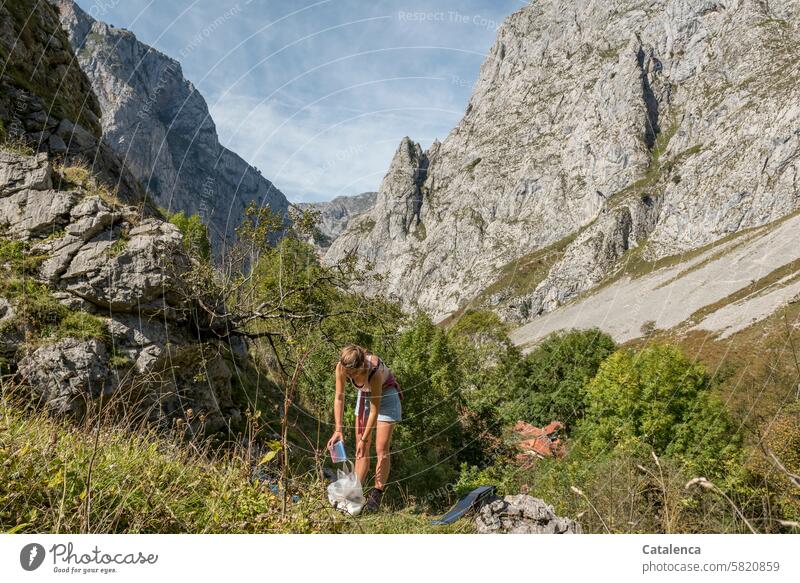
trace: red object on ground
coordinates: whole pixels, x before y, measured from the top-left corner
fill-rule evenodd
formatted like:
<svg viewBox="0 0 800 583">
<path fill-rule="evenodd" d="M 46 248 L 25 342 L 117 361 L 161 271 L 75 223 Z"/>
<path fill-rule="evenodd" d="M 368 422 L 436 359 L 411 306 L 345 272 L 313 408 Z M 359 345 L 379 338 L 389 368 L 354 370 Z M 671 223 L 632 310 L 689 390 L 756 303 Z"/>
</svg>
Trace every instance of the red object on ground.
<svg viewBox="0 0 800 583">
<path fill-rule="evenodd" d="M 516 445 L 522 452 L 516 456 L 518 460 L 529 463 L 538 458 L 563 458 L 566 454 L 566 447 L 559 435 L 564 429 L 564 424 L 556 420 L 541 429 L 523 421 L 518 421 L 513 428 L 514 433 L 520 438 Z"/>
</svg>

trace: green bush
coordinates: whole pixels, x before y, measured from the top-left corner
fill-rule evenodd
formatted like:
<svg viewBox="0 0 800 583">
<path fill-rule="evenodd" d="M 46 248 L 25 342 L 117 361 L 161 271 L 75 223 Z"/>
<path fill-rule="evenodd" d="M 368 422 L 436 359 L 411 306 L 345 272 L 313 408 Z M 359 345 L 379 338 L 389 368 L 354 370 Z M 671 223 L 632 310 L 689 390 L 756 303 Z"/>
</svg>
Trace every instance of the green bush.
<svg viewBox="0 0 800 583">
<path fill-rule="evenodd" d="M 399 480 L 399 485 L 412 494 L 423 495 L 454 481 L 458 473 L 458 455 L 464 439 L 459 420 L 459 412 L 462 404 L 461 385 L 455 357 L 446 332 L 435 326 L 428 316 L 420 314 L 416 316 L 409 328 L 402 332 L 395 344 L 392 353 L 386 355 L 403 389 L 403 421 L 396 426 L 393 436 L 392 480 Z"/>
<path fill-rule="evenodd" d="M 94 338 L 102 340 L 110 340 L 110 334 L 107 325 L 103 319 L 86 312 L 68 312 L 60 322 L 55 331 L 55 336 L 59 339 L 68 338 L 87 339 Z"/>
<path fill-rule="evenodd" d="M 205 260 L 209 259 L 211 255 L 211 246 L 208 234 L 208 230 L 199 215 L 195 214 L 188 216 L 182 211 L 169 216 L 169 221 L 178 227 L 183 235 L 185 248 L 191 253 Z"/>
<path fill-rule="evenodd" d="M 508 421 L 523 420 L 539 426 L 558 419 L 569 428 L 583 418 L 586 405 L 586 386 L 596 373 L 601 364 L 616 348 L 611 337 L 597 329 L 553 333 L 546 338 L 510 372 L 508 382 L 511 397 L 505 407 L 504 415 Z"/>
<path fill-rule="evenodd" d="M 450 329 L 448 333 L 457 360 L 464 407 L 462 414 L 462 424 L 466 438 L 458 458 L 470 464 L 483 467 L 493 464 L 497 456 L 503 454 L 505 444 L 502 438 L 504 420 L 500 414 L 510 397 L 510 382 L 521 358 L 520 352 L 511 342 L 508 336 L 508 327 L 496 314 L 486 311 L 467 310 Z"/>
<path fill-rule="evenodd" d="M 690 475 L 697 472 L 710 477 L 726 476 L 740 451 L 740 437 L 735 431 L 724 404 L 711 392 L 711 380 L 704 367 L 691 361 L 675 346 L 656 344 L 638 352 L 628 349 L 619 350 L 604 362 L 595 378 L 588 384 L 586 416 L 579 429 L 579 438 L 588 444 L 590 453 L 595 454 L 612 448 L 646 455 L 651 449 L 659 455 L 669 456 L 682 462 Z"/>
</svg>

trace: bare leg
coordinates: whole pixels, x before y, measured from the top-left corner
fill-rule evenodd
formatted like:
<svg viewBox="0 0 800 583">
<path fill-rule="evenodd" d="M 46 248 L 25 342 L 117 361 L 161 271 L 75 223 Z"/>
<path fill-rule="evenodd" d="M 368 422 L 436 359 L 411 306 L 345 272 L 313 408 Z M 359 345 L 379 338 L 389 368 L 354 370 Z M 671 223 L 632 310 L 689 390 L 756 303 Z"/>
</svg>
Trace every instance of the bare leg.
<svg viewBox="0 0 800 583">
<path fill-rule="evenodd" d="M 369 454 L 371 446 L 371 433 L 366 441 L 364 451 L 364 456 L 356 458 L 355 466 L 355 470 L 361 484 L 364 485 L 370 466 L 370 456 Z M 362 434 L 356 431 L 356 444 L 360 441 Z M 380 423 L 378 423 L 379 427 Z"/>
<path fill-rule="evenodd" d="M 394 423 L 378 421 L 376 431 L 376 449 L 377 459 L 376 466 L 375 487 L 381 490 L 385 489 L 385 484 L 387 483 L 391 464 L 390 453 L 391 439 Z"/>
</svg>

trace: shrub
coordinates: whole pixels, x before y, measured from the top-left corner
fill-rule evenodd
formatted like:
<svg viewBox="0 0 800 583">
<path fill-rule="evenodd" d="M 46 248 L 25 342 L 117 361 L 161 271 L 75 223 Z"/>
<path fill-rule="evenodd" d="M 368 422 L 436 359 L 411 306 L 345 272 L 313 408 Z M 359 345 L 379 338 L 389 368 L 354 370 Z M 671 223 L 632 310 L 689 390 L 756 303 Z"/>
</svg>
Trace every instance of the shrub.
<svg viewBox="0 0 800 583">
<path fill-rule="evenodd" d="M 458 457 L 466 462 L 483 467 L 494 463 L 496 457 L 502 453 L 505 445 L 502 438 L 504 420 L 499 413 L 509 398 L 509 381 L 521 358 L 519 351 L 508 338 L 507 327 L 496 314 L 486 311 L 467 310 L 448 332 L 458 363 L 458 371 L 465 408 L 462 413 L 462 425 L 467 439 Z"/>
<path fill-rule="evenodd" d="M 628 349 L 617 351 L 602 364 L 598 373 L 588 386 L 586 416 L 579 429 L 580 439 L 585 440 L 591 454 L 614 448 L 645 456 L 651 449 L 659 455 L 670 456 L 683 462 L 689 474 L 700 472 L 709 476 L 724 476 L 740 450 L 740 438 L 734 430 L 725 407 L 711 391 L 710 377 L 703 366 L 692 362 L 675 346 L 657 344 L 638 352 Z"/>
<path fill-rule="evenodd" d="M 767 452 L 755 451 L 749 468 L 759 483 L 769 485 L 768 491 L 759 493 L 767 497 L 767 503 L 762 506 L 769 508 L 781 519 L 800 522 L 800 487 L 793 483 L 787 473 L 800 476 L 800 401 L 796 401 L 783 408 L 766 427 L 763 437 Z M 775 461 L 767 454 L 771 451 L 785 470 L 780 469 Z"/>
<path fill-rule="evenodd" d="M 109 332 L 106 324 L 104 320 L 90 313 L 77 311 L 79 312 L 68 312 L 59 324 L 55 331 L 55 336 L 59 339 L 68 338 L 87 339 L 94 338 L 102 340 L 109 339 Z"/>
<path fill-rule="evenodd" d="M 183 211 L 170 215 L 169 221 L 178 227 L 182 234 L 184 241 L 184 245 L 187 251 L 205 260 L 210 259 L 211 253 L 211 246 L 206 225 L 202 221 L 199 215 L 195 214 L 187 216 Z"/>
<path fill-rule="evenodd" d="M 509 376 L 510 402 L 506 405 L 504 415 L 509 422 L 521 419 L 540 426 L 558 419 L 569 428 L 583 417 L 586 405 L 586 386 L 596 373 L 601 364 L 615 349 L 615 343 L 611 337 L 597 329 L 577 330 L 551 334 L 518 364 Z"/>
<path fill-rule="evenodd" d="M 391 480 L 401 480 L 400 485 L 413 494 L 425 494 L 455 480 L 458 472 L 458 456 L 463 438 L 459 421 L 459 411 L 462 403 L 461 386 L 456 360 L 446 332 L 435 326 L 428 316 L 420 314 L 416 316 L 410 327 L 401 334 L 394 347 L 394 352 L 391 356 L 391 365 L 403 389 L 403 420 L 394 430 Z"/>
</svg>

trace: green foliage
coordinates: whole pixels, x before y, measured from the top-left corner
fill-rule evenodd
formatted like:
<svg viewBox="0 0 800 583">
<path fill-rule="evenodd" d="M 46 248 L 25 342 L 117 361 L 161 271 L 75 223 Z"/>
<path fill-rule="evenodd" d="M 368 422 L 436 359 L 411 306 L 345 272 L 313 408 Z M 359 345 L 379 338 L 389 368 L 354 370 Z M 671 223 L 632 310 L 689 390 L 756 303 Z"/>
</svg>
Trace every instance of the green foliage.
<svg viewBox="0 0 800 583">
<path fill-rule="evenodd" d="M 54 331 L 54 336 L 56 339 L 71 338 L 75 338 L 83 340 L 93 338 L 103 340 L 110 340 L 110 335 L 106 324 L 104 320 L 94 315 L 84 312 L 70 311 L 63 317 Z"/>
<path fill-rule="evenodd" d="M 71 311 L 55 299 L 47 285 L 37 282 L 32 276 L 37 270 L 44 257 L 30 254 L 24 242 L 0 239 L 0 295 L 10 301 L 14 307 L 14 316 L 3 324 L 5 329 L 15 328 L 22 332 L 27 342 L 35 344 L 45 341 L 55 341 L 68 337 L 83 339 L 89 338 L 108 339 L 108 330 L 103 320 L 88 313 Z"/>
<path fill-rule="evenodd" d="M 468 310 L 453 325 L 448 332 L 458 364 L 458 374 L 465 407 L 462 414 L 462 426 L 468 439 L 461 449 L 459 459 L 474 465 L 485 466 L 491 464 L 495 456 L 501 453 L 505 446 L 502 436 L 504 419 L 500 415 L 510 395 L 509 383 L 521 358 L 519 351 L 509 340 L 507 327 L 496 314 L 488 311 Z"/>
<path fill-rule="evenodd" d="M 469 345 L 476 350 L 475 356 L 481 361 L 477 364 L 495 364 L 515 349 L 508 337 L 508 327 L 495 313 L 485 310 L 470 310 L 464 312 L 449 330 L 449 334 L 459 346 Z"/>
<path fill-rule="evenodd" d="M 30 275 L 36 272 L 41 264 L 45 257 L 41 255 L 33 255 L 28 251 L 27 244 L 21 241 L 16 241 L 0 238 L 0 267 L 5 266 L 13 275 L 18 276 Z"/>
<path fill-rule="evenodd" d="M 124 369 L 128 368 L 133 365 L 133 360 L 128 356 L 115 351 L 111 355 L 109 358 L 109 366 L 114 369 Z"/>
<path fill-rule="evenodd" d="M 112 245 L 108 247 L 107 252 L 110 256 L 114 257 L 120 255 L 125 249 L 130 239 L 129 234 L 125 231 L 121 231 L 118 239 L 114 241 Z"/>
<path fill-rule="evenodd" d="M 283 217 L 268 207 L 261 207 L 252 201 L 245 210 L 245 216 L 240 226 L 236 229 L 237 235 L 242 244 L 251 247 L 255 250 L 260 250 L 266 245 L 271 245 L 281 233 L 285 231 L 286 226 Z"/>
<path fill-rule="evenodd" d="M 458 473 L 458 455 L 465 439 L 459 421 L 459 413 L 463 402 L 457 360 L 446 332 L 435 326 L 427 315 L 418 314 L 396 341 L 390 363 L 400 382 L 405 396 L 402 402 L 403 420 L 394 431 L 393 479 L 403 480 L 400 485 L 413 493 L 424 494 L 453 481 Z"/>
<path fill-rule="evenodd" d="M 183 235 L 184 245 L 188 252 L 202 259 L 206 260 L 210 259 L 211 253 L 211 246 L 206 225 L 202 221 L 199 215 L 195 214 L 188 216 L 182 211 L 169 215 L 169 221 L 178 227 Z"/>
<path fill-rule="evenodd" d="M 675 346 L 656 344 L 637 352 L 627 349 L 618 351 L 604 362 L 595 378 L 588 385 L 586 418 L 580 428 L 580 439 L 585 440 L 591 453 L 617 448 L 625 451 L 646 453 L 651 449 L 659 455 L 667 455 L 684 463 L 690 473 L 699 472 L 710 477 L 724 475 L 738 455 L 740 442 L 723 404 L 711 391 L 710 377 L 702 366 L 689 360 Z"/>
<path fill-rule="evenodd" d="M 747 468 L 750 480 L 757 489 L 759 495 L 768 501 L 768 505 L 781 518 L 800 523 L 800 487 L 792 481 L 790 475 L 800 476 L 800 400 L 788 404 L 776 415 L 769 420 L 763 436 L 764 451 L 756 451 L 751 457 Z"/>
<path fill-rule="evenodd" d="M 53 297 L 46 285 L 38 283 L 29 278 L 14 277 L 0 283 L 0 293 L 14 303 L 15 313 L 12 324 L 35 335 L 48 336 L 67 314 L 68 310 Z"/>
<path fill-rule="evenodd" d="M 217 455 L 178 443 L 170 437 L 150 431 L 135 433 L 103 426 L 98 429 L 96 453 L 94 447 L 95 434 L 52 421 L 43 415 L 24 415 L 3 403 L 0 410 L 0 498 L 7 502 L 0 506 L 0 529 L 5 531 L 13 528 L 20 532 L 71 532 L 138 533 L 269 532 L 280 530 L 303 532 L 309 530 L 308 509 L 297 504 L 285 518 L 281 516 L 279 501 L 270 489 L 250 479 L 248 463 L 243 456 L 228 453 Z M 91 505 L 87 505 L 87 470 L 92 460 Z"/>
<path fill-rule="evenodd" d="M 538 426 L 544 425 L 554 420 L 559 420 L 569 428 L 583 418 L 587 400 L 586 385 L 593 378 L 601 364 L 616 348 L 611 337 L 597 329 L 586 330 L 576 330 L 551 334 L 518 364 L 510 374 L 509 382 L 510 398 L 504 410 L 504 416 L 508 421 L 523 420 Z"/>
</svg>

